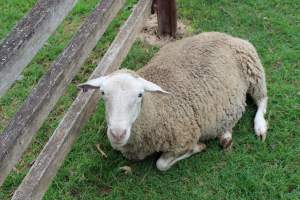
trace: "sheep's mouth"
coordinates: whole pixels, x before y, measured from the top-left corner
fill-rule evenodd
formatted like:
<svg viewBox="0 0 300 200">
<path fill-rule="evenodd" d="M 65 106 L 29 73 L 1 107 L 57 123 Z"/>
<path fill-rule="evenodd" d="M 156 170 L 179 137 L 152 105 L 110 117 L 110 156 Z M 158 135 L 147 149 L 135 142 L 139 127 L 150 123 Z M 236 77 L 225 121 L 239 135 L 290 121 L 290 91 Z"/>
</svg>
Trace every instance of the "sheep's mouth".
<svg viewBox="0 0 300 200">
<path fill-rule="evenodd" d="M 115 144 L 119 146 L 123 144 L 123 142 L 112 142 Z"/>
<path fill-rule="evenodd" d="M 119 148 L 125 146 L 128 142 L 129 141 L 125 139 L 125 140 L 120 141 L 110 140 L 112 146 L 118 147 Z"/>
</svg>

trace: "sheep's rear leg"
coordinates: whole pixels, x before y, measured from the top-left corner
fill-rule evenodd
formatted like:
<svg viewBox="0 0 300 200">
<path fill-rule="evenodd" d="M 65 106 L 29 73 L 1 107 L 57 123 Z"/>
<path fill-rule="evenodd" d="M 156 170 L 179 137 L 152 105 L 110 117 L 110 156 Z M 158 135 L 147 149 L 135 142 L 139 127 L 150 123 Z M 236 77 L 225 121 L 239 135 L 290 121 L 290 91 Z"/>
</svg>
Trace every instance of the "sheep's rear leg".
<svg viewBox="0 0 300 200">
<path fill-rule="evenodd" d="M 255 135 L 256 133 L 257 137 L 263 141 L 266 139 L 267 131 L 267 121 L 266 121 L 264 116 L 266 112 L 267 106 L 267 97 L 261 99 L 256 102 L 258 108 L 255 116 L 254 123 Z"/>
<path fill-rule="evenodd" d="M 189 157 L 193 155 L 194 154 L 198 153 L 205 149 L 206 145 L 202 143 L 198 143 L 190 150 L 189 150 L 183 154 L 182 154 L 179 156 L 174 156 L 172 152 L 169 152 L 163 153 L 157 161 L 156 164 L 157 168 L 161 171 L 165 171 L 167 170 L 177 162 L 181 160 Z"/>
<path fill-rule="evenodd" d="M 219 135 L 219 140 L 220 144 L 224 150 L 228 150 L 231 149 L 232 143 L 232 132 L 228 130 L 229 131 L 227 131 L 223 134 L 220 136 Z"/>
<path fill-rule="evenodd" d="M 265 141 L 267 134 L 267 121 L 266 121 L 264 116 L 266 112 L 267 108 L 267 99 L 268 101 L 267 94 L 267 90 L 264 72 L 263 68 L 260 62 L 258 62 L 257 65 L 258 69 L 260 70 L 261 74 L 260 73 L 261 78 L 258 79 L 256 83 L 250 85 L 248 92 L 250 95 L 254 100 L 257 106 L 257 110 L 254 121 L 254 128 L 256 136 L 263 141 Z"/>
</svg>

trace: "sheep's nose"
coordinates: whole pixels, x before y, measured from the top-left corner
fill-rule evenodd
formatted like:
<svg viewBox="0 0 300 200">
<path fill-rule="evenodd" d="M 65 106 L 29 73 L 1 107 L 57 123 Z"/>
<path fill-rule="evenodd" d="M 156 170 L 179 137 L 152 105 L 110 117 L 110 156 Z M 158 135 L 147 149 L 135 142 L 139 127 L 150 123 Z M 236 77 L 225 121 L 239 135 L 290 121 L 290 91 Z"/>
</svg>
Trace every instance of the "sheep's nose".
<svg viewBox="0 0 300 200">
<path fill-rule="evenodd" d="M 126 134 L 126 130 L 124 129 L 118 129 L 114 130 L 110 129 L 110 133 L 114 140 L 119 141 L 123 139 L 124 139 L 124 138 Z"/>
</svg>

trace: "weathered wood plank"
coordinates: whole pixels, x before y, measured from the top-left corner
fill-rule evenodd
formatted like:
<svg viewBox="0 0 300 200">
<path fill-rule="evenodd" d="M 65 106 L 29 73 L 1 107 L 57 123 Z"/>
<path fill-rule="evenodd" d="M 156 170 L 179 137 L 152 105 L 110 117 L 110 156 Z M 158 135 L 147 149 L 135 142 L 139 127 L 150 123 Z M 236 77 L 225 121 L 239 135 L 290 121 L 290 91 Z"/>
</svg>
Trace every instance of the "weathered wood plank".
<svg viewBox="0 0 300 200">
<path fill-rule="evenodd" d="M 17 25 L 7 37 L 0 45 L 0 98 L 5 92 L 17 79 L 22 71 L 32 59 L 54 31 L 57 27 L 72 9 L 78 0 L 40 0 L 33 8 Z"/>
<path fill-rule="evenodd" d="M 11 121 L 2 134 L 0 134 L 0 186 L 6 176 L 17 162 L 48 115 L 68 85 L 74 77 L 89 54 L 95 46 L 100 37 L 102 36 L 109 24 L 123 5 L 126 0 L 102 0 L 101 2 L 80 28 L 77 33 L 63 52 L 53 64 L 47 74 L 41 78 L 37 86 Z"/>
<path fill-rule="evenodd" d="M 66 114 L 42 151 L 19 187 L 16 191 L 12 199 L 17 200 L 41 199 L 44 193 L 63 162 L 64 159 L 70 150 L 72 145 L 77 137 L 82 126 L 95 109 L 100 96 L 98 91 L 87 91 L 86 93 L 80 92 L 78 96 Z M 133 12 L 123 26 L 112 44 L 104 56 L 91 76 L 91 78 L 94 78 L 109 72 L 116 70 L 121 63 L 123 59 L 127 54 L 135 39 L 137 34 L 141 29 L 145 18 L 150 12 L 151 4 L 149 0 L 140 0 Z"/>
</svg>

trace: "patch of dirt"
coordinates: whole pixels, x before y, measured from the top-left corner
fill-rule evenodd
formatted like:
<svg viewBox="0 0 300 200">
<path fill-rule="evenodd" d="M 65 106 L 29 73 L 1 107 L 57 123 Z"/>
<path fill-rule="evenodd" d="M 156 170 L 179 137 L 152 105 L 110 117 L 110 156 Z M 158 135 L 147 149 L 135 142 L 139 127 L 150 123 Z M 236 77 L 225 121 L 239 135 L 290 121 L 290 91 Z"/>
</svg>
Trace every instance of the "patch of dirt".
<svg viewBox="0 0 300 200">
<path fill-rule="evenodd" d="M 176 38 L 175 38 L 168 36 L 159 36 L 158 33 L 158 27 L 157 18 L 156 14 L 152 14 L 145 22 L 145 24 L 141 32 L 139 33 L 138 38 L 139 38 L 144 42 L 151 44 L 149 45 L 163 46 L 168 43 L 182 38 L 188 36 L 186 26 L 179 20 L 177 20 L 177 31 Z"/>
</svg>

